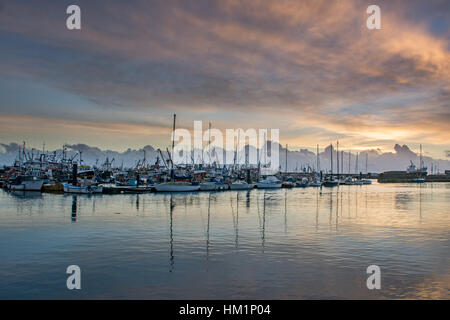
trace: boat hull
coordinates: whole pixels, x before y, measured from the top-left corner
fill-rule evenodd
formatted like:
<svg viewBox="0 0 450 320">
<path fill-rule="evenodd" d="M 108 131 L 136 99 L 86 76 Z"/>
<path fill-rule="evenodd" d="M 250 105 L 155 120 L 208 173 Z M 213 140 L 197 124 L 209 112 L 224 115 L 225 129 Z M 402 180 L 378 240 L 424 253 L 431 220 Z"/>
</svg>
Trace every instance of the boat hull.
<svg viewBox="0 0 450 320">
<path fill-rule="evenodd" d="M 197 191 L 200 189 L 200 185 L 185 185 L 167 184 L 159 184 L 155 185 L 156 192 L 190 192 Z"/>
<path fill-rule="evenodd" d="M 43 187 L 43 192 L 64 192 L 64 188 L 63 184 L 59 183 L 55 184 L 44 184 Z"/>
<path fill-rule="evenodd" d="M 254 185 L 252 184 L 230 184 L 229 186 L 230 190 L 249 190 L 253 189 Z"/>
<path fill-rule="evenodd" d="M 322 183 L 318 182 L 316 183 L 310 183 L 310 185 L 308 186 L 313 187 L 321 187 L 322 185 Z"/>
<path fill-rule="evenodd" d="M 64 191 L 65 193 L 78 194 L 89 194 L 93 192 L 86 186 L 75 186 L 67 184 L 65 184 L 64 187 Z"/>
<path fill-rule="evenodd" d="M 9 189 L 14 191 L 18 190 L 19 191 L 41 191 L 43 184 L 43 180 L 37 180 L 35 181 L 24 181 L 20 184 L 14 185 L 13 184 L 9 185 Z"/>
<path fill-rule="evenodd" d="M 339 182 L 337 181 L 325 181 L 323 184 L 323 186 L 328 187 L 335 187 L 339 185 Z"/>
<path fill-rule="evenodd" d="M 200 190 L 203 191 L 213 191 L 217 190 L 217 185 L 214 183 L 203 183 L 205 184 L 200 184 Z"/>
</svg>

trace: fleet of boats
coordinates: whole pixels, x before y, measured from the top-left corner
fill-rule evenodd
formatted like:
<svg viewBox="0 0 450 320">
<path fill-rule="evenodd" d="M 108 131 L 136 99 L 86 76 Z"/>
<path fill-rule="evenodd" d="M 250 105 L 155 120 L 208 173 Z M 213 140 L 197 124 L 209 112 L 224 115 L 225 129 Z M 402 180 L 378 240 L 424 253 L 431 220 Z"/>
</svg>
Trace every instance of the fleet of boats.
<svg viewBox="0 0 450 320">
<path fill-rule="evenodd" d="M 28 154 L 24 144 L 12 166 L 6 166 L 0 170 L 0 187 L 15 191 L 29 191 L 60 192 L 76 194 L 101 194 L 159 192 L 184 192 L 238 190 L 291 188 L 324 187 L 336 187 L 340 185 L 370 185 L 372 180 L 363 178 L 363 174 L 344 174 L 339 172 L 339 167 L 343 168 L 343 156 L 339 166 L 339 154 L 337 150 L 337 174 L 333 173 L 333 148 L 330 144 L 331 169 L 327 172 L 317 171 L 296 173 L 280 172 L 268 174 L 259 166 L 239 165 L 235 163 L 231 165 L 219 165 L 215 162 L 207 165 L 201 163 L 181 164 L 175 165 L 172 159 L 174 144 L 172 140 L 172 151 L 167 150 L 165 157 L 162 151 L 158 149 L 159 155 L 154 164 L 149 164 L 145 158 L 133 168 L 114 167 L 108 158 L 101 166 L 87 166 L 83 161 L 81 152 L 76 156 L 68 156 L 64 147 L 61 154 L 43 152 L 39 154 Z M 425 182 L 426 169 L 421 159 L 420 169 L 416 169 L 412 162 L 405 174 L 413 177 L 412 182 L 420 183 Z M 319 166 L 319 159 L 317 151 L 317 169 Z M 175 130 L 175 115 L 172 129 Z"/>
<path fill-rule="evenodd" d="M 340 184 L 351 185 L 369 184 L 371 180 L 359 180 L 349 176 L 344 180 L 333 175 L 316 172 L 304 173 L 286 173 L 278 172 L 270 175 L 262 174 L 260 168 L 234 165 L 230 166 L 175 165 L 171 163 L 170 159 L 164 159 L 162 153 L 153 165 L 142 162 L 140 166 L 133 168 L 113 167 L 107 159 L 106 165 L 90 167 L 81 160 L 68 159 L 62 156 L 58 159 L 53 158 L 51 162 L 46 155 L 40 155 L 40 162 L 36 163 L 36 159 L 22 157 L 22 161 L 16 161 L 13 166 L 7 166 L 0 170 L 0 187 L 15 191 L 32 191 L 53 192 L 77 194 L 102 194 L 160 192 L 186 192 L 209 191 L 265 189 L 321 187 L 332 187 Z M 161 161 L 165 165 L 160 165 Z"/>
</svg>

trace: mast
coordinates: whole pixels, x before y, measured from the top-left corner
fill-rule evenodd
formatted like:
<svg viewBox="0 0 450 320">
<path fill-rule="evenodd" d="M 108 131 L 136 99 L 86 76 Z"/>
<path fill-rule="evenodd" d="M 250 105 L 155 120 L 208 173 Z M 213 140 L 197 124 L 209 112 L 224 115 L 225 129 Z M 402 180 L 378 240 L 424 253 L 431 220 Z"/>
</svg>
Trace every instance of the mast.
<svg viewBox="0 0 450 320">
<path fill-rule="evenodd" d="M 349 159 L 348 165 L 349 163 L 348 170 L 348 174 L 351 174 L 351 153 L 349 150 L 349 156 L 348 161 Z"/>
<path fill-rule="evenodd" d="M 368 152 L 366 152 L 366 176 L 368 173 Z"/>
<path fill-rule="evenodd" d="M 337 140 L 337 147 L 336 151 L 337 161 L 337 171 L 338 181 L 339 179 L 339 143 Z"/>
<path fill-rule="evenodd" d="M 267 143 L 266 132 L 264 132 L 264 144 L 265 142 L 264 147 L 264 166 L 268 165 L 267 164 Z"/>
<path fill-rule="evenodd" d="M 321 171 L 320 170 L 319 165 L 319 146 L 317 143 L 317 145 L 316 158 L 317 156 L 316 163 L 317 161 L 316 166 L 317 172 Z"/>
<path fill-rule="evenodd" d="M 331 142 L 330 147 L 331 163 L 331 169 L 330 173 L 331 175 L 331 179 L 332 181 L 333 169 L 333 147 Z"/>
<path fill-rule="evenodd" d="M 174 139 L 176 124 L 176 114 L 174 114 L 173 117 L 173 123 L 172 138 L 171 155 L 170 154 L 171 162 L 171 177 L 172 183 L 174 180 L 174 168 L 173 157 L 174 143 Z"/>
<path fill-rule="evenodd" d="M 288 172 L 288 168 L 287 170 L 288 166 L 287 167 L 288 163 L 288 144 L 286 144 L 286 156 L 285 163 L 286 173 Z"/>
<path fill-rule="evenodd" d="M 355 174 L 358 174 L 358 166 L 359 156 L 359 152 L 357 152 L 356 156 L 355 171 L 356 171 Z"/>
</svg>

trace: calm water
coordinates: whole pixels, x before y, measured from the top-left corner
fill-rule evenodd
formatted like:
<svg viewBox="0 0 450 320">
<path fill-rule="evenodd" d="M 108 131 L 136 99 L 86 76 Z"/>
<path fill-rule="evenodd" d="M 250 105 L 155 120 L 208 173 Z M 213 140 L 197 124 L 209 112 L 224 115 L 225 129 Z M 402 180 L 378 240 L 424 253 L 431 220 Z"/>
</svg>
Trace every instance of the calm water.
<svg viewBox="0 0 450 320">
<path fill-rule="evenodd" d="M 450 299 L 450 183 L 381 185 L 376 183 L 369 186 L 343 186 L 332 189 L 299 189 L 267 191 L 260 190 L 210 193 L 76 196 L 46 194 L 0 193 L 0 299 L 86 298 L 203 299 L 238 299 L 369 298 L 417 298 Z M 66 287 L 66 267 L 73 264 L 80 266 L 82 274 L 82 289 L 69 291 Z M 381 290 L 368 290 L 366 286 L 366 267 L 374 263 L 381 268 Z"/>
</svg>

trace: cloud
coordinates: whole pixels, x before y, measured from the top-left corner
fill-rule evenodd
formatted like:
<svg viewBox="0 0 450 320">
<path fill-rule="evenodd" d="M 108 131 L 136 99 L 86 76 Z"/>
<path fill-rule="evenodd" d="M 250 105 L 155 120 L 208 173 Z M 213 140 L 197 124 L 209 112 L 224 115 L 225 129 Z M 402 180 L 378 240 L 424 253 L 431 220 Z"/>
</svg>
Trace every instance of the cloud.
<svg viewBox="0 0 450 320">
<path fill-rule="evenodd" d="M 315 132 L 310 141 L 328 136 L 344 136 L 353 144 L 371 140 L 391 141 L 397 139 L 424 139 L 429 143 L 444 144 L 450 140 L 446 128 L 449 122 L 450 63 L 449 40 L 445 33 L 429 26 L 431 22 L 443 20 L 439 13 L 449 9 L 448 2 L 432 1 L 424 8 L 421 1 L 382 3 L 382 30 L 370 31 L 365 28 L 365 1 L 308 1 L 286 0 L 275 1 L 201 0 L 193 2 L 179 1 L 108 1 L 108 5 L 100 1 L 78 1 L 84 13 L 82 32 L 68 32 L 60 20 L 65 5 L 43 0 L 41 10 L 33 10 L 26 1 L 7 2 L 0 26 L 0 40 L 7 45 L 0 55 L 4 62 L 0 68 L 2 74 L 17 78 L 28 77 L 50 88 L 70 93 L 103 110 L 105 115 L 93 108 L 90 116 L 100 123 L 103 116 L 111 123 L 123 122 L 125 128 L 147 113 L 165 125 L 162 119 L 172 112 L 182 113 L 185 119 L 208 117 L 217 122 L 229 118 L 228 127 L 240 122 L 268 127 L 272 123 L 280 124 L 294 132 L 303 127 L 309 127 Z M 60 103 L 50 114 L 63 113 L 69 120 L 85 122 L 75 110 Z M 8 113 L 13 114 L 21 109 L 6 106 Z M 19 19 L 25 15 L 34 19 Z"/>
</svg>

